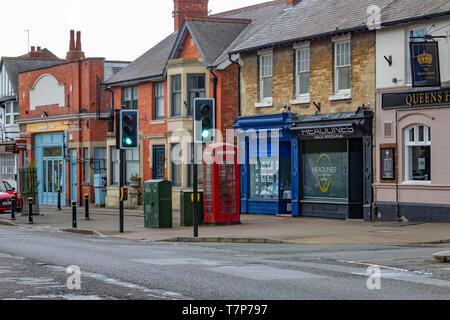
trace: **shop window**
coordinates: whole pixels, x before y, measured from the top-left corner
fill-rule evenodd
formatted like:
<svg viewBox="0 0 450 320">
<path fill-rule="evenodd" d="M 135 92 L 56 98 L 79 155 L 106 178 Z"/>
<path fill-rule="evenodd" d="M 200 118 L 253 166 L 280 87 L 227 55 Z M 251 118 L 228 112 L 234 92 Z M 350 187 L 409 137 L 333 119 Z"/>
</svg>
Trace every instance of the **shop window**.
<svg viewBox="0 0 450 320">
<path fill-rule="evenodd" d="M 197 98 L 205 98 L 206 96 L 205 75 L 203 74 L 189 74 L 188 77 L 188 104 L 187 115 L 190 116 L 192 115 L 192 108 L 194 105 L 194 99 Z"/>
<path fill-rule="evenodd" d="M 347 140 L 337 140 L 335 141 L 327 141 L 323 142 L 315 141 L 307 141 L 304 145 L 303 168 L 303 200 L 319 201 L 322 200 L 344 202 L 348 200 L 348 163 Z"/>
<path fill-rule="evenodd" d="M 94 150 L 94 174 L 100 174 L 106 171 L 106 148 L 102 147 L 96 147 Z"/>
<path fill-rule="evenodd" d="M 272 86 L 273 58 L 273 54 L 268 54 L 266 55 L 262 55 L 259 57 L 260 61 L 260 97 L 261 101 L 272 101 Z"/>
<path fill-rule="evenodd" d="M 174 117 L 180 117 L 182 114 L 182 94 L 181 79 L 181 75 L 176 75 L 171 77 L 171 89 L 172 93 L 171 110 L 171 116 Z"/>
<path fill-rule="evenodd" d="M 334 43 L 334 51 L 335 55 L 334 59 L 335 63 L 335 92 L 339 92 L 345 90 L 351 90 L 351 75 L 350 73 L 351 69 L 350 50 L 351 46 L 350 45 L 350 41 L 340 41 Z"/>
<path fill-rule="evenodd" d="M 130 182 L 130 177 L 132 176 L 139 175 L 140 170 L 140 166 L 139 149 L 132 150 L 124 150 L 124 182 L 127 186 Z M 110 162 L 111 168 L 111 184 L 115 185 L 119 184 L 120 175 L 119 160 L 119 154 L 118 150 L 113 146 L 110 150 L 111 154 L 110 153 L 111 164 Z"/>
<path fill-rule="evenodd" d="M 8 102 L 10 103 L 6 103 L 5 118 L 5 125 L 7 126 L 11 126 L 15 124 L 19 119 L 19 107 L 18 102 Z"/>
<path fill-rule="evenodd" d="M 154 84 L 154 119 L 157 120 L 164 119 L 164 82 L 158 82 Z"/>
<path fill-rule="evenodd" d="M 256 143 L 249 143 L 250 191 L 250 198 L 255 199 L 291 199 L 291 163 L 290 144 L 285 142 L 271 144 L 273 143 L 269 138 L 267 145 L 263 139 Z"/>
<path fill-rule="evenodd" d="M 182 164 L 181 145 L 179 144 L 172 144 L 171 147 L 171 164 L 172 186 L 175 187 L 181 187 L 182 185 Z"/>
<path fill-rule="evenodd" d="M 138 109 L 138 87 L 136 86 L 129 86 L 131 87 L 127 87 L 123 88 L 123 105 L 125 109 Z"/>
<path fill-rule="evenodd" d="M 405 182 L 416 182 L 420 181 L 427 182 L 431 182 L 431 131 L 430 127 L 423 125 L 415 125 L 405 129 L 405 144 L 406 148 L 405 153 Z"/>
<path fill-rule="evenodd" d="M 302 48 L 296 51 L 296 70 L 297 74 L 296 83 L 296 90 L 297 96 L 308 95 L 310 92 L 310 47 L 305 47 L 307 48 Z"/>
</svg>

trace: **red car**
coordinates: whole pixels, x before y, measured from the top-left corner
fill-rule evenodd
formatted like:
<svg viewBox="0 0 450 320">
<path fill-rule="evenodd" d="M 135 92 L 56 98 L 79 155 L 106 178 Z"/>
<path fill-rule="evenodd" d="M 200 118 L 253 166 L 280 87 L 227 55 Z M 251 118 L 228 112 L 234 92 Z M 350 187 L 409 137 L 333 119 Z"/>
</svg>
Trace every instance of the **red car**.
<svg viewBox="0 0 450 320">
<path fill-rule="evenodd" d="M 7 181 L 1 180 L 0 181 L 0 213 L 4 212 L 5 210 L 10 211 L 11 209 L 11 199 L 12 195 L 16 193 L 17 195 L 17 204 L 16 208 L 17 212 L 21 212 L 23 207 L 23 203 L 21 194 L 15 191 L 15 190 Z"/>
</svg>

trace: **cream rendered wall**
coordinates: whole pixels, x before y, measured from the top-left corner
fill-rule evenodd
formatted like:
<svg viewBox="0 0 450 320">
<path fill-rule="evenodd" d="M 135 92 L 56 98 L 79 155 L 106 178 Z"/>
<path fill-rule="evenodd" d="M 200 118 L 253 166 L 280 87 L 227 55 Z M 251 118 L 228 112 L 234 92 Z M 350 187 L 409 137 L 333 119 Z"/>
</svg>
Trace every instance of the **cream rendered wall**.
<svg viewBox="0 0 450 320">
<path fill-rule="evenodd" d="M 407 61 L 409 48 L 408 41 L 408 34 L 409 30 L 417 28 L 424 27 L 434 36 L 447 36 L 447 39 L 436 39 L 439 44 L 439 50 L 441 69 L 441 81 L 446 82 L 450 81 L 450 48 L 450 17 L 444 19 L 429 21 L 425 23 L 420 23 L 404 25 L 392 28 L 378 30 L 376 34 L 376 83 L 377 89 L 395 87 L 403 87 L 408 86 L 408 75 L 407 71 L 408 65 Z M 391 56 L 393 63 L 391 68 L 385 58 Z M 397 78 L 398 82 L 393 84 L 392 78 Z"/>
</svg>

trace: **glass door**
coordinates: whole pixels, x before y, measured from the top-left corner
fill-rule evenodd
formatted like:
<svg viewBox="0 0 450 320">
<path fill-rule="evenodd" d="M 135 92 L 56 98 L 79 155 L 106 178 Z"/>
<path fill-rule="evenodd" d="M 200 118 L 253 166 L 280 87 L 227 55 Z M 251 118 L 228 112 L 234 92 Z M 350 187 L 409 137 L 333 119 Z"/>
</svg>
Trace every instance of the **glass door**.
<svg viewBox="0 0 450 320">
<path fill-rule="evenodd" d="M 164 179 L 165 177 L 165 148 L 166 147 L 163 146 L 159 147 L 154 147 L 153 150 L 153 179 Z"/>
<path fill-rule="evenodd" d="M 63 167 L 61 159 L 57 159 L 45 158 L 43 161 L 43 204 L 52 205 L 57 205 L 57 195 L 58 189 L 63 190 Z"/>
</svg>

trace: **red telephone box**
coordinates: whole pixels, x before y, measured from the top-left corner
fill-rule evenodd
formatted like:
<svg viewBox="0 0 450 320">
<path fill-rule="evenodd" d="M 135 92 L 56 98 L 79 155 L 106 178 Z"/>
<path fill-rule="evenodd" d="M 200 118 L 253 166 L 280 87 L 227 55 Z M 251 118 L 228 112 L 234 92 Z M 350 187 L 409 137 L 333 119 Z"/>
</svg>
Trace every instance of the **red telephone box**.
<svg viewBox="0 0 450 320">
<path fill-rule="evenodd" d="M 236 146 L 220 143 L 208 145 L 204 150 L 203 165 L 203 179 L 204 223 L 217 224 L 240 224 L 240 194 L 239 165 L 237 159 L 237 150 Z"/>
</svg>

